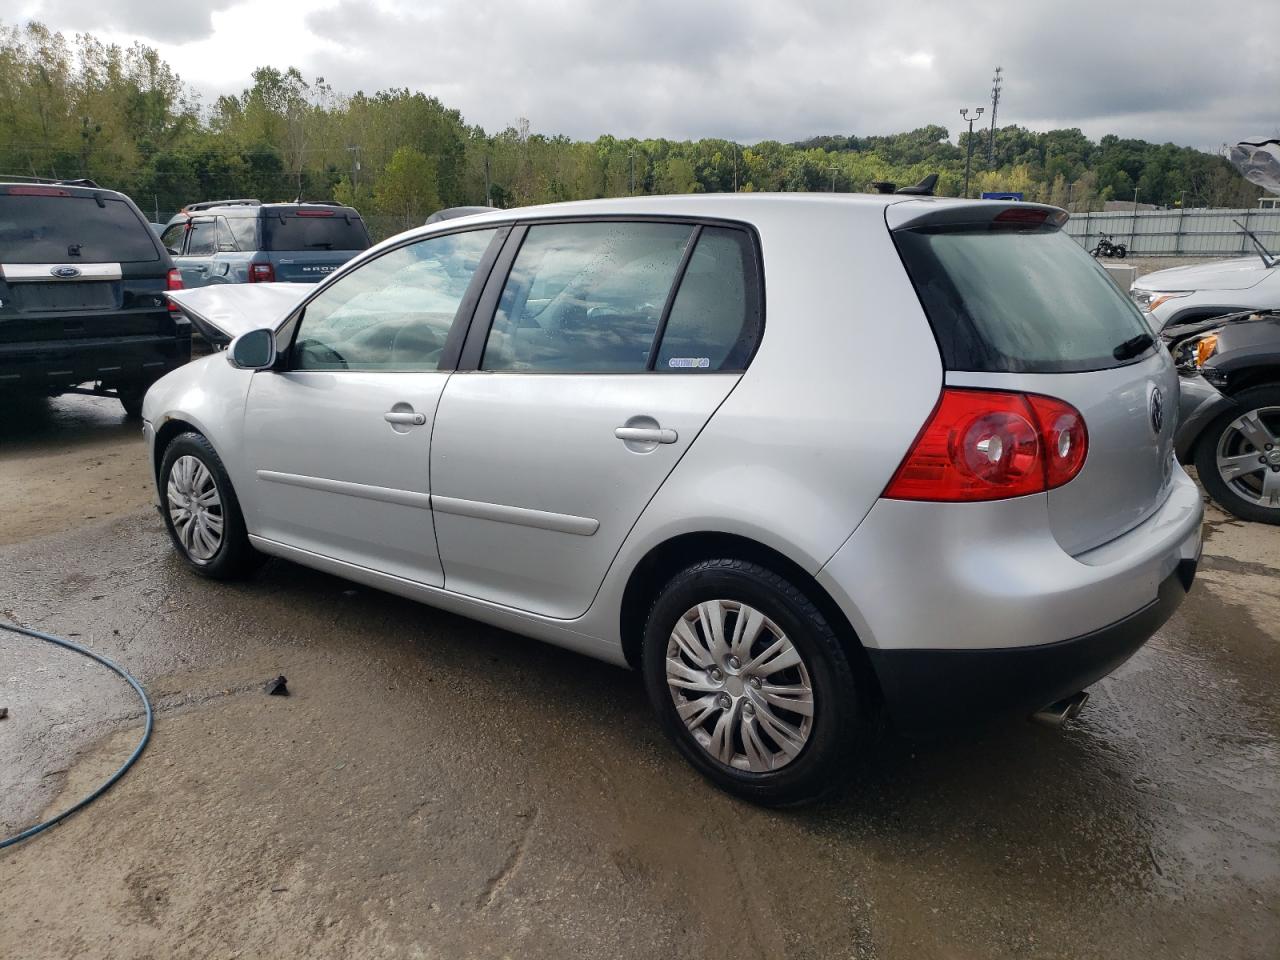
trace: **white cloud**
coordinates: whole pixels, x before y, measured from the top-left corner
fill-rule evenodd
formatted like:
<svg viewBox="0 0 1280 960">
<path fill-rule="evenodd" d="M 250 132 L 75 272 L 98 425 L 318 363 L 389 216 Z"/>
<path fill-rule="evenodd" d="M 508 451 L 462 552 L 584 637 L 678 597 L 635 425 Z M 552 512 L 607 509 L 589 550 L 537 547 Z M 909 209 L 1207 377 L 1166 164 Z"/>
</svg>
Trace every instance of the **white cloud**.
<svg viewBox="0 0 1280 960">
<path fill-rule="evenodd" d="M 597 135 L 797 139 L 819 133 L 887 133 L 935 122 L 958 130 L 958 108 L 986 103 L 994 64 L 1003 64 L 1007 78 L 999 121 L 1037 126 L 1079 126 L 1095 138 L 1109 132 L 1208 147 L 1280 125 L 1280 64 L 1273 41 L 1280 32 L 1280 5 L 1271 0 L 1233 3 L 1230 17 L 1211 15 L 1199 3 L 1131 1 L 1118 19 L 1114 4 L 1103 2 L 994 4 L 921 0 L 912 5 L 858 0 L 595 0 L 307 0 L 171 2 L 162 10 L 149 0 L 29 0 L 21 13 L 68 31 L 91 31 L 119 41 L 136 37 L 156 45 L 186 79 L 210 94 L 239 91 L 255 65 L 298 66 L 306 77 L 323 76 L 340 91 L 418 88 L 461 110 L 468 121 L 499 129 L 526 115 L 536 131 L 591 138 Z"/>
</svg>

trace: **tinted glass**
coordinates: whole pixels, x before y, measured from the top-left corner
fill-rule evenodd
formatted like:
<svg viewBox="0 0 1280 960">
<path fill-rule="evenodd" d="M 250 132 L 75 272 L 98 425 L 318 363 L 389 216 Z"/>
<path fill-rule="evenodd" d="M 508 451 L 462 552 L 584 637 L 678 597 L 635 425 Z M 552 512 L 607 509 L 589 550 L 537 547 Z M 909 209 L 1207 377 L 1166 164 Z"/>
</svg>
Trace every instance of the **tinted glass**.
<svg viewBox="0 0 1280 960">
<path fill-rule="evenodd" d="M 326 250 L 359 251 L 370 247 L 370 240 L 364 222 L 357 215 L 323 210 L 312 215 L 300 216 L 289 213 L 283 214 L 267 213 L 262 216 L 264 250 L 279 251 Z"/>
<path fill-rule="evenodd" d="M 1119 345 L 1150 332 L 1138 311 L 1087 253 L 1073 240 L 1059 230 L 976 230 L 902 231 L 894 237 L 932 325 L 948 369 L 993 372 L 1063 372 L 1105 369 L 1133 359 Z"/>
<path fill-rule="evenodd" d="M 186 251 L 186 256 L 207 256 L 215 253 L 217 243 L 215 222 L 211 220 L 197 221 L 191 222 Z"/>
<path fill-rule="evenodd" d="M 659 349 L 655 369 L 664 372 L 709 372 L 744 369 L 754 350 L 761 332 L 761 306 L 756 261 L 749 237 L 741 231 L 721 228 L 705 228 L 700 235 L 681 282 Z"/>
<path fill-rule="evenodd" d="M 162 243 L 171 254 L 177 255 L 182 252 L 182 246 L 186 231 L 186 222 L 174 224 L 165 229 L 161 236 Z"/>
<path fill-rule="evenodd" d="M 550 372 L 594 372 L 645 371 L 661 314 L 693 228 L 676 223 L 594 223 L 537 225 L 529 229 L 507 281 L 486 346 L 482 366 L 486 370 L 524 370 Z"/>
<path fill-rule="evenodd" d="M 93 197 L 59 196 L 25 196 L 0 192 L 0 263 L 61 263 L 69 260 L 87 262 L 149 262 L 161 259 L 151 228 L 123 201 L 105 198 L 101 207 Z"/>
<path fill-rule="evenodd" d="M 233 217 L 226 220 L 229 227 L 240 251 L 256 251 L 256 229 L 257 221 L 256 217 Z"/>
<path fill-rule="evenodd" d="M 391 251 L 337 279 L 307 305 L 293 349 L 292 364 L 295 369 L 330 370 L 436 370 L 450 329 L 477 267 L 496 231 L 484 230 L 432 238 Z"/>
</svg>

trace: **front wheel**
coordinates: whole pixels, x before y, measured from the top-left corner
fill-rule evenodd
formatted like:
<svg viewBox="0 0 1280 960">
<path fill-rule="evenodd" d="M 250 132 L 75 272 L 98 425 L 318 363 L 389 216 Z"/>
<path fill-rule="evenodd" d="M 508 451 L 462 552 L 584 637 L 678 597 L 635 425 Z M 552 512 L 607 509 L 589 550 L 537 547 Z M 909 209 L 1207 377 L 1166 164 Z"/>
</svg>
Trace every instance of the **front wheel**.
<svg viewBox="0 0 1280 960">
<path fill-rule="evenodd" d="M 1196 447 L 1195 461 L 1200 479 L 1213 499 L 1232 514 L 1244 520 L 1280 524 L 1280 384 L 1247 389 L 1235 396 L 1238 408 L 1223 414 L 1208 426 Z"/>
<path fill-rule="evenodd" d="M 728 558 L 703 561 L 680 572 L 660 591 L 647 621 L 642 662 L 647 690 L 662 727 L 688 761 L 717 786 L 744 799 L 767 806 L 789 806 L 814 800 L 838 785 L 852 769 L 852 757 L 869 726 L 852 666 L 830 623 L 804 593 L 786 579 L 755 563 Z"/>
<path fill-rule="evenodd" d="M 235 579 L 251 572 L 261 563 L 261 556 L 250 546 L 243 517 L 228 475 L 219 457 L 205 437 L 195 432 L 186 432 L 175 438 L 164 451 L 159 476 L 163 515 L 171 540 L 188 565 L 200 575 L 216 579 Z"/>
</svg>

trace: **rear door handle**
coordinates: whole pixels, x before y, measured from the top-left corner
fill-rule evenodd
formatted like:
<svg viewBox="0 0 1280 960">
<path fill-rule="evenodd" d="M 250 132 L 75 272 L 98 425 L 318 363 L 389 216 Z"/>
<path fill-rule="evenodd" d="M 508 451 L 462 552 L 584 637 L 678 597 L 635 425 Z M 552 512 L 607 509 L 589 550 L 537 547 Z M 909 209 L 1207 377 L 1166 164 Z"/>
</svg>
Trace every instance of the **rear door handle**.
<svg viewBox="0 0 1280 960">
<path fill-rule="evenodd" d="M 402 411 L 390 411 L 385 413 L 383 418 L 387 422 L 392 424 L 409 425 L 425 425 L 426 421 L 426 415 L 421 413 L 408 412 Z"/>
<path fill-rule="evenodd" d="M 623 426 L 615 428 L 614 434 L 616 438 L 624 441 L 669 444 L 677 442 L 678 434 L 674 429 L 660 428 L 630 427 Z"/>
</svg>

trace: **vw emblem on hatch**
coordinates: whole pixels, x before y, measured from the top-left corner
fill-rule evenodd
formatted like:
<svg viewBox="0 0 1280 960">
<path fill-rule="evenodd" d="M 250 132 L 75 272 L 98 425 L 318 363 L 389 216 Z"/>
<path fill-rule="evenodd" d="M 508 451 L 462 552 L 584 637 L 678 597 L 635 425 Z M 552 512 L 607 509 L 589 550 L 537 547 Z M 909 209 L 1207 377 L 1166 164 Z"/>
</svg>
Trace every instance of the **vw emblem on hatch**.
<svg viewBox="0 0 1280 960">
<path fill-rule="evenodd" d="M 1153 389 L 1150 399 L 1150 415 L 1151 423 L 1154 431 L 1158 436 L 1162 431 L 1164 418 L 1163 405 L 1163 396 L 1160 389 L 1157 387 Z"/>
<path fill-rule="evenodd" d="M 63 265 L 50 268 L 50 274 L 56 278 L 61 279 L 73 279 L 80 276 L 81 272 L 80 268 L 69 265 Z"/>
</svg>

